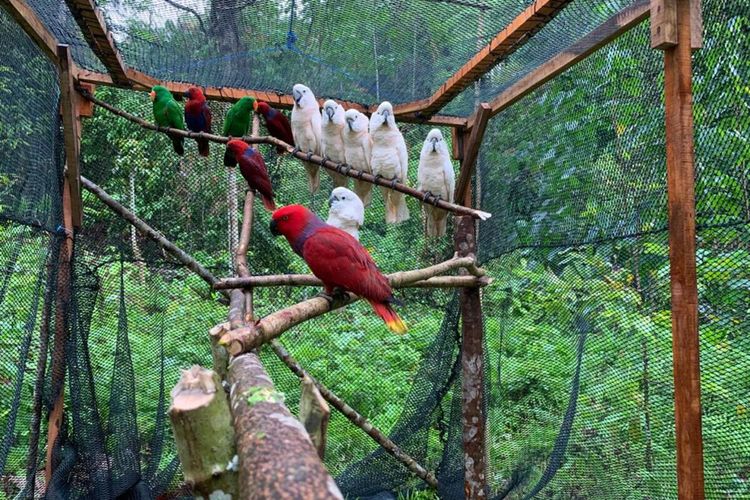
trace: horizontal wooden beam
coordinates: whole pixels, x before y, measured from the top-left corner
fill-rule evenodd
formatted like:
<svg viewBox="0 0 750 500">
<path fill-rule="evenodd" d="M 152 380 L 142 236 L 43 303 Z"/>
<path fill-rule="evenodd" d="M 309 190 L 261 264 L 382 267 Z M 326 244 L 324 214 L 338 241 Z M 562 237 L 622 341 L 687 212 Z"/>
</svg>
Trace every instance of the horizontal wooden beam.
<svg viewBox="0 0 750 500">
<path fill-rule="evenodd" d="M 567 49 L 553 57 L 494 98 L 489 102 L 491 109 L 491 117 L 505 109 L 553 78 L 559 75 L 597 50 L 625 33 L 649 16 L 649 0 L 640 0 L 610 18 Z M 475 112 L 469 119 L 467 127 L 472 129 L 478 117 Z"/>
<path fill-rule="evenodd" d="M 225 87 L 203 87 L 206 99 L 221 102 L 235 102 L 243 97 L 250 97 L 267 102 L 278 109 L 292 109 L 294 102 L 293 97 L 287 94 L 256 90 Z M 137 70 L 128 69 L 127 74 L 132 83 L 132 89 L 146 91 L 155 85 L 162 85 L 175 94 L 181 94 L 195 84 L 181 82 L 161 81 Z M 423 123 L 441 126 L 460 127 L 466 126 L 468 120 L 463 117 L 436 115 L 427 120 L 411 113 L 411 115 L 400 115 L 399 120 L 405 123 Z M 99 85 L 120 87 L 109 75 L 79 68 L 77 76 L 79 82 Z M 345 109 L 355 109 L 369 116 L 376 108 L 351 101 L 337 100 Z M 324 99 L 319 99 L 319 106 L 323 107 Z"/>
<path fill-rule="evenodd" d="M 446 80 L 433 95 L 426 99 L 394 106 L 394 114 L 398 117 L 405 114 L 416 114 L 423 117 L 431 117 L 446 105 L 455 97 L 500 62 L 514 52 L 555 17 L 571 0 L 536 0 L 480 50 L 452 76 Z"/>
<path fill-rule="evenodd" d="M 132 85 L 127 73 L 127 67 L 115 45 L 112 34 L 107 28 L 103 13 L 96 5 L 95 0 L 65 0 L 69 10 L 79 26 L 84 37 L 90 47 L 107 69 L 114 82 L 121 86 L 128 88 Z"/>
<path fill-rule="evenodd" d="M 6 11 L 45 54 L 50 60 L 57 64 L 57 50 L 58 42 L 55 36 L 48 30 L 46 26 L 36 14 L 34 10 L 23 0 L 0 0 L 0 6 Z"/>
</svg>

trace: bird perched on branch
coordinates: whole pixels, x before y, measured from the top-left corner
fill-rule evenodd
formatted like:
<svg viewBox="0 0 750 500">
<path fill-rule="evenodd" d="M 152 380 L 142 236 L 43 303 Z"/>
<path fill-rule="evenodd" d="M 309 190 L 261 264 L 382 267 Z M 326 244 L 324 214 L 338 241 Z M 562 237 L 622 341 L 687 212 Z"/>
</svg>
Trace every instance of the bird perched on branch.
<svg viewBox="0 0 750 500">
<path fill-rule="evenodd" d="M 329 99 L 324 104 L 321 114 L 322 123 L 321 128 L 321 155 L 330 158 L 333 162 L 342 163 L 346 161 L 342 134 L 345 124 L 345 112 L 343 107 L 334 101 Z M 330 170 L 326 171 L 332 179 L 334 187 L 348 187 L 348 177 Z"/>
<path fill-rule="evenodd" d="M 200 132 L 211 133 L 212 114 L 202 91 L 196 87 L 191 87 L 184 94 L 187 100 L 184 113 L 185 121 L 187 128 L 194 132 Z M 196 139 L 199 154 L 205 157 L 209 157 L 209 141 L 206 139 Z"/>
<path fill-rule="evenodd" d="M 280 111 L 273 108 L 267 103 L 263 101 L 255 101 L 254 106 L 255 111 L 264 117 L 267 130 L 270 135 L 290 145 L 294 145 L 294 140 L 290 123 L 287 117 Z M 283 147 L 277 146 L 277 153 L 282 154 L 287 150 Z"/>
<path fill-rule="evenodd" d="M 425 140 L 421 151 L 418 169 L 418 189 L 434 196 L 452 203 L 454 199 L 455 175 L 447 145 L 440 130 L 435 128 L 430 131 Z M 428 201 L 422 205 L 426 218 L 426 235 L 432 237 L 445 236 L 448 212 L 433 206 Z"/>
<path fill-rule="evenodd" d="M 158 85 L 153 87 L 149 95 L 153 103 L 153 114 L 156 125 L 163 127 L 168 127 L 181 130 L 185 130 L 185 126 L 183 116 L 183 111 L 168 89 L 162 86 Z M 184 137 L 170 135 L 174 151 L 180 156 L 184 154 Z"/>
<path fill-rule="evenodd" d="M 345 112 L 345 126 L 342 134 L 346 163 L 356 169 L 368 173 L 372 173 L 370 165 L 371 153 L 372 145 L 369 133 L 369 121 L 367 116 L 354 109 L 350 109 Z M 372 184 L 363 181 L 355 180 L 354 185 L 354 190 L 365 206 L 369 206 L 371 202 L 371 196 Z"/>
<path fill-rule="evenodd" d="M 230 107 L 226 115 L 223 126 L 223 135 L 227 137 L 240 138 L 248 134 L 255 102 L 254 98 L 248 96 L 243 97 Z M 237 165 L 236 158 L 228 146 L 225 151 L 224 160 L 224 165 L 228 167 L 233 167 Z"/>
<path fill-rule="evenodd" d="M 296 147 L 305 153 L 320 154 L 321 118 L 317 100 L 309 88 L 301 84 L 296 84 L 293 88 L 294 105 L 291 114 L 291 127 Z M 308 175 L 308 183 L 311 194 L 317 192 L 320 182 L 318 165 L 310 162 L 303 162 Z"/>
<path fill-rule="evenodd" d="M 331 298 L 341 290 L 351 292 L 368 301 L 377 315 L 383 319 L 389 329 L 395 333 L 402 334 L 407 331 L 406 326 L 391 305 L 395 300 L 388 280 L 378 269 L 373 259 L 361 244 L 349 234 L 324 222 L 308 209 L 300 205 L 288 205 L 273 212 L 270 229 L 274 235 L 284 235 L 294 251 L 303 258 L 314 275 L 323 282 L 326 294 Z"/>
<path fill-rule="evenodd" d="M 364 206 L 360 198 L 352 191 L 345 187 L 337 187 L 331 193 L 329 200 L 329 214 L 326 223 L 344 231 L 351 235 L 359 241 L 359 229 L 364 223 Z"/>
<path fill-rule="evenodd" d="M 262 156 L 258 151 L 241 140 L 234 139 L 227 142 L 227 148 L 234 156 L 236 162 L 239 163 L 241 174 L 246 181 L 250 189 L 258 193 L 262 200 L 263 204 L 267 210 L 271 211 L 275 210 L 274 194 L 272 186 L 265 163 Z"/>
<path fill-rule="evenodd" d="M 387 101 L 380 104 L 377 110 L 370 118 L 369 129 L 372 144 L 371 167 L 374 175 L 400 183 L 405 184 L 407 179 L 408 163 L 408 156 L 406 144 L 393 115 L 392 105 Z M 387 223 L 398 223 L 409 219 L 409 214 L 404 195 L 392 189 L 380 187 L 384 198 L 386 211 L 385 218 Z"/>
</svg>

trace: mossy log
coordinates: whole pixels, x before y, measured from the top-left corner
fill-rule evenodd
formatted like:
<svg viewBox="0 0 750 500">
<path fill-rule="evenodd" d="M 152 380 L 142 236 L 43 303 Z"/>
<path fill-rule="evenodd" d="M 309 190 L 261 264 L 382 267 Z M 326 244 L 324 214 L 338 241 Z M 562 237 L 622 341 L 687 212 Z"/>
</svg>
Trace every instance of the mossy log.
<svg viewBox="0 0 750 500">
<path fill-rule="evenodd" d="M 171 393 L 172 399 L 169 414 L 173 429 L 178 454 L 186 482 L 192 487 L 196 497 L 211 498 L 237 498 L 237 477 L 234 433 L 228 400 L 218 375 L 213 371 L 195 365 L 188 370 L 183 370 L 181 377 Z"/>
</svg>

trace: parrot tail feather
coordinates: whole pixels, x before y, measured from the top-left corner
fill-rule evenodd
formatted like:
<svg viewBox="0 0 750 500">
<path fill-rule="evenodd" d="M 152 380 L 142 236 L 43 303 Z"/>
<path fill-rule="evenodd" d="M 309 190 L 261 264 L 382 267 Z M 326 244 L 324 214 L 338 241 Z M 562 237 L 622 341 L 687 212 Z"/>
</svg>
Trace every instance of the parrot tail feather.
<svg viewBox="0 0 750 500">
<path fill-rule="evenodd" d="M 204 139 L 200 139 L 195 142 L 197 142 L 198 150 L 199 154 L 204 157 L 208 157 L 209 155 L 209 147 L 210 143 L 208 140 Z"/>
<path fill-rule="evenodd" d="M 260 195 L 264 206 L 268 211 L 272 212 L 276 210 L 276 206 L 274 201 L 273 198 L 270 198 L 263 195 Z"/>
<path fill-rule="evenodd" d="M 370 302 L 376 314 L 382 318 L 389 330 L 397 334 L 404 334 L 408 331 L 406 325 L 393 308 L 388 303 L 376 302 Z"/>
<path fill-rule="evenodd" d="M 229 148 L 226 148 L 223 162 L 224 166 L 229 167 L 233 167 L 237 165 L 237 163 L 236 159 L 234 155 Z"/>
<path fill-rule="evenodd" d="M 171 137 L 173 148 L 175 152 L 175 153 L 181 156 L 184 154 L 184 137 L 178 136 L 173 136 Z"/>
</svg>

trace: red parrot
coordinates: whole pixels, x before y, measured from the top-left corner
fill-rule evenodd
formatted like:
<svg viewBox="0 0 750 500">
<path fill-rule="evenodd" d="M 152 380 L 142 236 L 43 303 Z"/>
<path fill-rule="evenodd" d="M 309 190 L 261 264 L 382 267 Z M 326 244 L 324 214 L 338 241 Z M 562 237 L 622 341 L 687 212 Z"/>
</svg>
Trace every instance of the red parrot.
<svg viewBox="0 0 750 500">
<path fill-rule="evenodd" d="M 262 156 L 258 151 L 241 140 L 234 139 L 227 142 L 227 147 L 232 153 L 239 164 L 241 173 L 250 188 L 259 194 L 266 209 L 272 211 L 276 209 L 273 190 L 266 166 Z"/>
<path fill-rule="evenodd" d="M 271 107 L 268 103 L 261 101 L 255 101 L 254 106 L 254 110 L 264 116 L 267 128 L 270 135 L 287 143 L 292 146 L 295 144 L 290 123 L 286 116 L 281 112 Z M 287 151 L 285 148 L 277 146 L 277 152 L 281 154 Z"/>
<path fill-rule="evenodd" d="M 406 333 L 406 326 L 391 305 L 395 300 L 388 280 L 378 269 L 375 262 L 365 248 L 351 235 L 324 222 L 308 209 L 300 205 L 289 205 L 274 211 L 269 228 L 274 235 L 284 235 L 294 251 L 303 258 L 314 275 L 322 281 L 327 295 L 333 295 L 336 287 L 353 293 L 368 301 L 377 315 L 381 317 L 392 332 L 400 334 Z"/>
<path fill-rule="evenodd" d="M 190 87 L 184 94 L 187 99 L 184 112 L 186 125 L 192 132 L 202 132 L 211 133 L 211 128 L 212 116 L 204 95 L 202 91 L 196 87 Z M 205 139 L 196 139 L 198 147 L 199 154 L 205 157 L 209 157 L 209 141 Z"/>
</svg>

